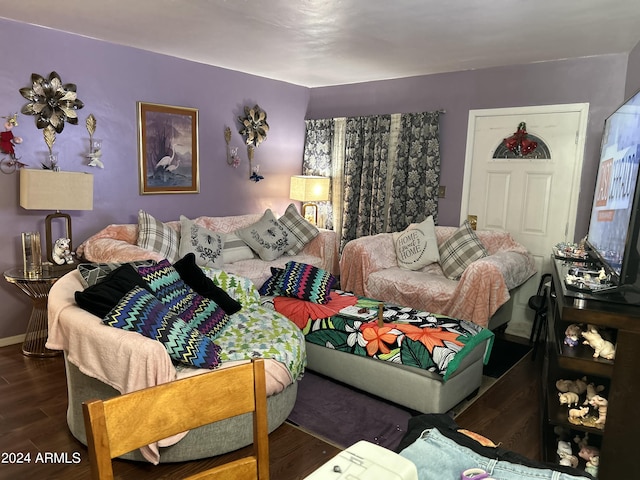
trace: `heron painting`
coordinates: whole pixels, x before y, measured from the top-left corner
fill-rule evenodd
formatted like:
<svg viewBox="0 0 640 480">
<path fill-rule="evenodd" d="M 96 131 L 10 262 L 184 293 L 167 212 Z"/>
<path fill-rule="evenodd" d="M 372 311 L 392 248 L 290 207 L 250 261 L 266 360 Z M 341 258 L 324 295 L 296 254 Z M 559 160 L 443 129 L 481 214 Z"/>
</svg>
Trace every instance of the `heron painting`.
<svg viewBox="0 0 640 480">
<path fill-rule="evenodd" d="M 140 194 L 178 193 L 199 193 L 198 156 L 198 110 L 193 108 L 138 102 L 138 126 Z"/>
</svg>

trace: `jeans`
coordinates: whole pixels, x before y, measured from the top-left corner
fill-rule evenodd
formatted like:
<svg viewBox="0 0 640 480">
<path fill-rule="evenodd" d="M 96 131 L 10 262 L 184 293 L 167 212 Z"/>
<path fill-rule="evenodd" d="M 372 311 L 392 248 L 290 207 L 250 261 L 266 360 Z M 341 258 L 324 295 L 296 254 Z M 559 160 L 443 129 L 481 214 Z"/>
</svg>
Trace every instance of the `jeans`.
<svg viewBox="0 0 640 480">
<path fill-rule="evenodd" d="M 495 458 L 486 457 L 465 446 L 459 444 L 444 435 L 435 427 L 424 431 L 418 439 L 400 452 L 400 455 L 412 461 L 417 467 L 419 480 L 460 480 L 461 473 L 465 470 L 471 468 L 480 468 L 484 470 L 497 480 L 588 480 L 591 476 L 578 476 L 545 468 L 536 468 Z"/>
</svg>

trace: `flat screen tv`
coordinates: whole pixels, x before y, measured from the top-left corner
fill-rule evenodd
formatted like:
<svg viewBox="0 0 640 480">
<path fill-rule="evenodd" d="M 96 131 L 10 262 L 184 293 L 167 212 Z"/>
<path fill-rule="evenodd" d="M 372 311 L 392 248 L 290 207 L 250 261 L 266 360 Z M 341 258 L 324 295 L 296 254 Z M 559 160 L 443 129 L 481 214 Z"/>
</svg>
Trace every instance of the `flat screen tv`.
<svg viewBox="0 0 640 480">
<path fill-rule="evenodd" d="M 622 105 L 605 120 L 596 184 L 587 239 L 587 245 L 605 269 L 613 284 L 620 293 L 627 291 L 640 292 L 640 278 L 639 274 L 640 252 L 638 243 L 640 226 L 640 184 L 639 180 L 640 142 L 640 91 Z"/>
</svg>

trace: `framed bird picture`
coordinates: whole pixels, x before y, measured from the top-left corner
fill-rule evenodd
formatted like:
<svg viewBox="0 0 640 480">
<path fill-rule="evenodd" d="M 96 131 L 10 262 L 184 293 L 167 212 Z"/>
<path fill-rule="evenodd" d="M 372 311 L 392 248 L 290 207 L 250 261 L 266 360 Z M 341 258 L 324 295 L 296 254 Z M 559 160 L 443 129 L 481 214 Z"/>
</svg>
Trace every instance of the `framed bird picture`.
<svg viewBox="0 0 640 480">
<path fill-rule="evenodd" d="M 142 102 L 137 101 L 139 157 L 140 194 L 199 193 L 199 172 L 198 110 L 193 108 L 173 106 Z"/>
</svg>

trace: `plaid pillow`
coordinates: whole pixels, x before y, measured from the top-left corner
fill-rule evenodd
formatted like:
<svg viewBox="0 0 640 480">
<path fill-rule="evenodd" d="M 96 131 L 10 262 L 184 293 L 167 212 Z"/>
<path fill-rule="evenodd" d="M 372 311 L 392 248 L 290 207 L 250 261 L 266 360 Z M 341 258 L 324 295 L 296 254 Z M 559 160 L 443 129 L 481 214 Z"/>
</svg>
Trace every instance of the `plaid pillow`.
<svg viewBox="0 0 640 480">
<path fill-rule="evenodd" d="M 179 235 L 177 231 L 161 222 L 155 219 L 152 215 L 140 210 L 138 214 L 138 237 L 136 242 L 139 247 L 159 253 L 171 262 L 178 260 L 179 244 Z"/>
<path fill-rule="evenodd" d="M 155 265 L 138 268 L 138 272 L 149 285 L 152 291 L 161 303 L 165 305 L 173 312 L 178 315 L 192 328 L 196 328 L 204 334 L 214 339 L 226 325 L 229 319 L 225 311 L 213 301 L 198 294 L 184 282 L 175 268 L 165 259 Z"/>
<path fill-rule="evenodd" d="M 173 360 L 200 368 L 215 368 L 220 364 L 219 355 L 220 348 L 210 339 L 196 329 L 191 328 L 188 324 L 150 293 L 139 287 L 133 287 L 103 319 L 104 324 L 117 328 L 138 333 L 162 343 Z"/>
<path fill-rule="evenodd" d="M 440 259 L 440 264 L 446 277 L 457 281 L 461 276 L 466 268 L 473 262 L 488 255 L 487 251 L 466 219 L 457 231 L 439 247 Z"/>
<path fill-rule="evenodd" d="M 275 276 L 279 277 L 274 280 L 273 291 L 274 295 L 291 297 L 319 304 L 326 304 L 330 299 L 330 291 L 332 286 L 336 283 L 336 279 L 333 275 L 326 271 L 308 264 L 291 261 L 285 265 L 283 272 L 276 272 Z"/>
<path fill-rule="evenodd" d="M 285 213 L 277 220 L 281 223 L 291 232 L 292 236 L 289 240 L 291 247 L 286 253 L 290 255 L 297 255 L 305 246 L 309 242 L 319 234 L 319 231 L 317 227 L 306 220 L 297 210 L 293 204 L 290 204 L 285 211 Z"/>
<path fill-rule="evenodd" d="M 105 280 L 109 274 L 126 263 L 113 263 L 85 263 L 79 264 L 77 268 L 81 276 L 81 281 L 85 288 L 100 283 Z M 141 266 L 147 266 L 155 264 L 155 261 L 151 260 L 142 260 L 140 261 L 126 262 L 134 267 Z"/>
</svg>

